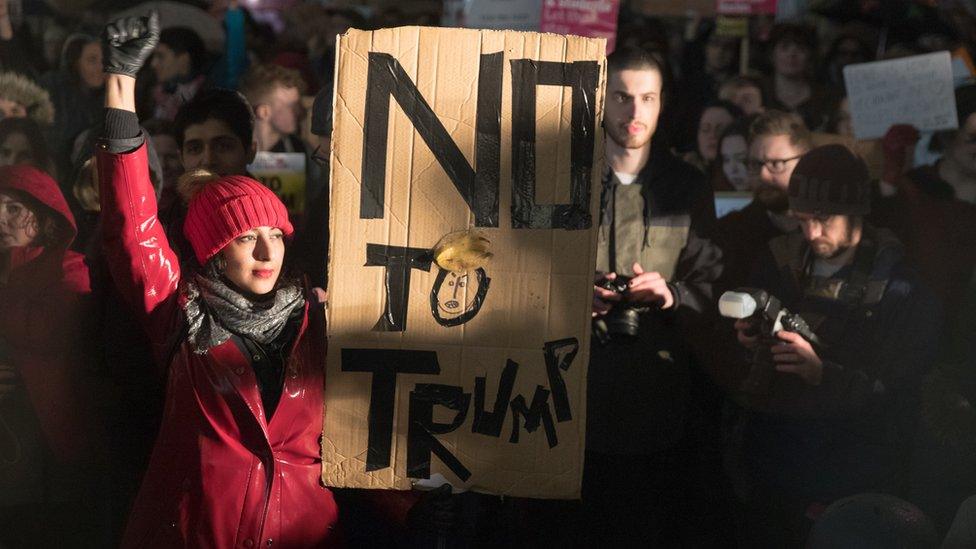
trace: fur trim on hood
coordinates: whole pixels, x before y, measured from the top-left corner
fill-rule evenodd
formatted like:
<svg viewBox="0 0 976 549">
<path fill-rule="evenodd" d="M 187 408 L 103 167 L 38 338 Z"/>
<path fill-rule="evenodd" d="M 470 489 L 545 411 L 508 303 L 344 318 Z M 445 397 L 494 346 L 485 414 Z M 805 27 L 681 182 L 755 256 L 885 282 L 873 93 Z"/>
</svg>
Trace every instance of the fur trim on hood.
<svg viewBox="0 0 976 549">
<path fill-rule="evenodd" d="M 54 108 L 48 92 L 28 77 L 12 72 L 2 72 L 0 76 L 0 97 L 25 106 L 28 116 L 40 125 L 46 127 L 51 125 L 54 120 Z"/>
</svg>

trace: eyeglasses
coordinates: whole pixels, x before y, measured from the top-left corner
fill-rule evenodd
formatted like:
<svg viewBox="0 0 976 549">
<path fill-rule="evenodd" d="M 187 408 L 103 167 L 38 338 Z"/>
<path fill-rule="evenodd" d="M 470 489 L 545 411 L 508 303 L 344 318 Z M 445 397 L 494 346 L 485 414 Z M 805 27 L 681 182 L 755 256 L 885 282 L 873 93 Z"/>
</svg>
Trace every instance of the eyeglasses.
<svg viewBox="0 0 976 549">
<path fill-rule="evenodd" d="M 754 159 L 750 159 L 746 162 L 746 166 L 749 172 L 754 173 L 758 173 L 764 166 L 770 173 L 777 174 L 785 171 L 789 162 L 800 159 L 802 155 L 798 155 L 793 157 L 781 159 L 768 159 L 762 160 Z"/>
</svg>

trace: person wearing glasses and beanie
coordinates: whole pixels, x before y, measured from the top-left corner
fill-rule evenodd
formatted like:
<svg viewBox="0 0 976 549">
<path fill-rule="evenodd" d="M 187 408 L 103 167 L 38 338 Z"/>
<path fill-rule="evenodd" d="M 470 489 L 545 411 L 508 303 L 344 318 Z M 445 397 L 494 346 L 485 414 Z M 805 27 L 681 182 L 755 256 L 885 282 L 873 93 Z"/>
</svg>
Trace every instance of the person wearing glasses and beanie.
<svg viewBox="0 0 976 549">
<path fill-rule="evenodd" d="M 113 278 L 150 337 L 158 366 L 168 377 L 164 414 L 147 473 L 128 520 L 123 547 L 326 547 L 339 545 L 335 529 L 338 511 L 331 491 L 320 483 L 325 341 L 324 313 L 302 280 L 282 267 L 292 229 L 284 204 L 268 189 L 247 175 L 214 175 L 186 182 L 197 190 L 190 200 L 183 230 L 200 267 L 191 273 L 183 270 L 157 218 L 156 198 L 148 176 L 145 140 L 135 116 L 135 76 L 159 41 L 158 15 L 128 18 L 107 25 L 105 33 L 106 108 L 104 137 L 96 144 L 103 226 L 103 244 Z"/>
<path fill-rule="evenodd" d="M 806 321 L 819 341 L 812 343 L 794 331 L 778 331 L 772 344 L 758 340 L 753 319 L 735 321 L 736 336 L 741 346 L 740 371 L 749 371 L 747 350 L 771 344 L 771 382 L 758 390 L 728 388 L 737 406 L 731 431 L 740 478 L 736 481 L 745 511 L 742 532 L 744 547 L 802 547 L 814 518 L 833 501 L 862 492 L 905 493 L 907 459 L 918 410 L 919 384 L 936 357 L 941 320 L 939 301 L 905 266 L 903 247 L 890 231 L 874 228 L 864 220 L 871 210 L 871 194 L 867 166 L 842 145 L 829 145 L 812 149 L 795 162 L 787 191 L 788 211 L 802 229 L 771 239 L 748 286 L 765 290 Z"/>
<path fill-rule="evenodd" d="M 798 115 L 770 109 L 754 119 L 749 128 L 747 171 L 754 194 L 754 200 L 741 210 L 729 213 L 717 222 L 711 239 L 722 251 L 724 266 L 722 280 L 723 288 L 735 288 L 746 283 L 767 243 L 771 239 L 797 229 L 797 222 L 787 215 L 788 204 L 787 191 L 791 175 L 801 156 L 812 148 L 812 136 Z"/>
</svg>

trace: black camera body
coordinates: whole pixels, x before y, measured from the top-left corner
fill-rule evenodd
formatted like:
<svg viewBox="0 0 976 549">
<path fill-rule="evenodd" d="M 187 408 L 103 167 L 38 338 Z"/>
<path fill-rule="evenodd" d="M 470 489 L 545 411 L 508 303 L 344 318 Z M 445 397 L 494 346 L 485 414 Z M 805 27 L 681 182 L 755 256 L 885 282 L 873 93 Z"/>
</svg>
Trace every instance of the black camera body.
<svg viewBox="0 0 976 549">
<path fill-rule="evenodd" d="M 615 304 L 607 314 L 594 320 L 594 330 L 598 339 L 604 344 L 608 343 L 610 339 L 632 339 L 638 336 L 640 329 L 640 315 L 645 309 L 646 305 L 627 301 L 625 298 Z M 628 289 L 628 284 L 633 277 L 618 274 L 613 280 L 605 278 L 597 282 L 597 286 L 615 293 L 623 297 Z"/>
<path fill-rule="evenodd" d="M 779 342 L 776 333 L 780 331 L 787 331 L 797 333 L 816 347 L 822 346 L 820 340 L 801 316 L 791 312 L 774 296 L 763 290 L 754 288 L 738 288 L 733 291 L 724 292 L 719 301 L 720 314 L 727 318 L 751 320 L 754 328 L 747 333 L 751 336 L 758 336 L 760 344 L 755 350 L 751 369 L 741 388 L 745 392 L 755 394 L 768 394 L 772 382 L 775 365 L 772 358 L 771 346 Z"/>
</svg>

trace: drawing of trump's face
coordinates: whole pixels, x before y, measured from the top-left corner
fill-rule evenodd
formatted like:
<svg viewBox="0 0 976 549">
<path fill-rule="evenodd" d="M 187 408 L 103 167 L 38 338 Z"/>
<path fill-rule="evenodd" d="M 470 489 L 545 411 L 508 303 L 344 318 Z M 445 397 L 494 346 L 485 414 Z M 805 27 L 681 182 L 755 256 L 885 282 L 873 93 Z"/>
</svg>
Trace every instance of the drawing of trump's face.
<svg viewBox="0 0 976 549">
<path fill-rule="evenodd" d="M 433 316 L 438 323 L 445 326 L 454 326 L 462 324 L 476 316 L 480 309 L 487 293 L 490 280 L 482 268 L 474 271 L 462 272 L 456 272 L 441 270 L 438 274 L 431 292 L 431 307 Z"/>
</svg>

